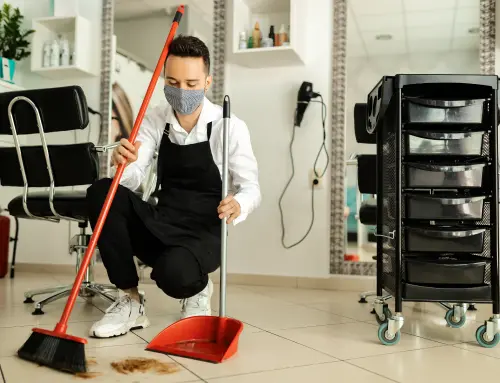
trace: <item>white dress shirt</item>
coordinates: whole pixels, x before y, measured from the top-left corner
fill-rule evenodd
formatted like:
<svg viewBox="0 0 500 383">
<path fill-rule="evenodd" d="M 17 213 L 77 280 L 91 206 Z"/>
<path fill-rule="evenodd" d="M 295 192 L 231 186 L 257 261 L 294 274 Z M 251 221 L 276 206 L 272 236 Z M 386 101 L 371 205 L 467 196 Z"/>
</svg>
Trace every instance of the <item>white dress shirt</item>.
<svg viewBox="0 0 500 383">
<path fill-rule="evenodd" d="M 155 152 L 159 149 L 166 123 L 171 123 L 171 128 L 169 137 L 172 143 L 179 145 L 188 145 L 207 141 L 207 124 L 212 121 L 212 132 L 209 143 L 214 161 L 222 176 L 223 150 L 223 112 L 222 107 L 215 105 L 205 98 L 200 116 L 197 124 L 189 134 L 179 124 L 171 106 L 165 101 L 147 110 L 136 140 L 141 142 L 137 160 L 126 167 L 121 180 L 120 184 L 132 190 L 136 190 L 143 183 Z M 245 123 L 232 114 L 229 135 L 229 186 L 241 208 L 241 215 L 233 221 L 235 225 L 245 220 L 250 213 L 260 204 L 261 198 L 260 188 L 258 180 L 258 165 L 253 152 L 249 131 Z"/>
</svg>

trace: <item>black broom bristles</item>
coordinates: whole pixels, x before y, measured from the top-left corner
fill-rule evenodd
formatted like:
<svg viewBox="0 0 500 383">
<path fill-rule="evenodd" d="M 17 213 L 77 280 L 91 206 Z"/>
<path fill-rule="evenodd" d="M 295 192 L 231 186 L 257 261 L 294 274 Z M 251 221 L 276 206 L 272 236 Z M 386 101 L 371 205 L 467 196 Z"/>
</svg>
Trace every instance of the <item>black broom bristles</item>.
<svg viewBox="0 0 500 383">
<path fill-rule="evenodd" d="M 72 373 L 76 373 L 87 372 L 87 368 L 85 354 L 85 344 L 54 336 L 33 332 L 29 338 L 25 343 L 18 351 L 18 356 L 23 359 L 30 361 L 59 370 Z"/>
</svg>

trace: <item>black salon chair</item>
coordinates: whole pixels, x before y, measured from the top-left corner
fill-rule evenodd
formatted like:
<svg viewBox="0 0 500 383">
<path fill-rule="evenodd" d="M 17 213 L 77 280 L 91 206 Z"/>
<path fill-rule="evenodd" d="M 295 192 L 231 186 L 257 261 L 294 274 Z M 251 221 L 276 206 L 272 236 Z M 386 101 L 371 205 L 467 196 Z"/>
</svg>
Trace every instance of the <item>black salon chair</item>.
<svg viewBox="0 0 500 383">
<path fill-rule="evenodd" d="M 86 187 L 99 179 L 98 152 L 104 152 L 113 146 L 97 147 L 92 143 L 75 143 L 60 145 L 50 145 L 46 143 L 51 133 L 75 131 L 87 128 L 89 121 L 87 104 L 83 90 L 77 86 L 0 93 L 0 135 L 13 136 L 14 147 L 0 147 L 0 184 L 4 187 L 24 187 L 23 193 L 9 202 L 8 209 L 12 216 L 24 219 L 33 219 L 56 223 L 63 221 L 77 222 L 80 232 L 70 240 L 69 253 L 76 253 L 76 265 L 78 269 L 87 248 L 90 239 L 86 205 Z M 34 315 L 44 314 L 42 308 L 50 302 L 69 296 L 72 285 L 27 291 L 24 303 L 35 303 L 35 308 Z M 81 297 L 99 296 L 113 302 L 117 288 L 111 285 L 95 283 L 93 272 L 96 259 L 95 253 L 86 273 L 80 292 Z M 36 146 L 24 146 L 19 143 L 21 136 L 39 134 L 41 145 Z M 51 294 L 41 301 L 33 302 L 33 296 Z M 84 187 L 79 190 L 67 191 L 68 187 Z M 34 191 L 30 188 L 45 188 L 45 191 Z M 148 200 L 149 195 L 143 197 Z"/>
</svg>

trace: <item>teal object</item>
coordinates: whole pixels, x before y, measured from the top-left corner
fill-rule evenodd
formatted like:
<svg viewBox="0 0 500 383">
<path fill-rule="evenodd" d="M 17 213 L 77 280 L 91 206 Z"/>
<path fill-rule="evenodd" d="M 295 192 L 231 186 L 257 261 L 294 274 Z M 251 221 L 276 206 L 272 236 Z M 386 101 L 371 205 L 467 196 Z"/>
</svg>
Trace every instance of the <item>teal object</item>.
<svg viewBox="0 0 500 383">
<path fill-rule="evenodd" d="M 448 325 L 452 328 L 460 328 L 464 326 L 466 322 L 466 315 L 464 315 L 458 320 L 460 321 L 456 321 L 454 317 L 454 309 L 452 308 L 446 312 L 445 319 Z"/>
<path fill-rule="evenodd" d="M 4 74 L 4 67 L 3 62 L 5 59 L 0 57 L 0 63 L 2 64 L 0 67 L 0 78 L 7 82 L 13 83 L 14 76 L 16 67 L 16 61 L 7 58 L 9 74 Z"/>
<path fill-rule="evenodd" d="M 484 336 L 486 332 L 486 325 L 482 325 L 477 329 L 476 334 L 476 339 L 479 345 L 486 348 L 492 348 L 496 346 L 499 343 L 500 339 L 500 335 L 497 333 L 491 341 L 484 340 Z"/>
<path fill-rule="evenodd" d="M 386 333 L 388 328 L 388 324 L 389 323 L 385 322 L 380 325 L 378 332 L 378 337 L 381 343 L 388 346 L 395 345 L 399 343 L 401 335 L 399 330 L 396 334 L 393 339 L 389 339 L 386 337 Z"/>
</svg>

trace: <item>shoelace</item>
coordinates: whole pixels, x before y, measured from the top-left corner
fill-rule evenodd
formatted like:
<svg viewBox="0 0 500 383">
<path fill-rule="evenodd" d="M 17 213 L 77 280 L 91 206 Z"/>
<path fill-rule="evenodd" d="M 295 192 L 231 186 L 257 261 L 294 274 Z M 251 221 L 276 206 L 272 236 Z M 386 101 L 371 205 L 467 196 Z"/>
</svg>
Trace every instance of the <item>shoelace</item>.
<svg viewBox="0 0 500 383">
<path fill-rule="evenodd" d="M 188 303 L 195 303 L 196 307 L 199 307 L 200 305 L 201 294 L 199 294 L 196 296 L 196 300 L 192 298 L 194 298 L 194 297 L 183 299 L 180 301 L 182 306 L 182 310 L 185 310 L 188 306 Z M 195 305 L 191 304 L 189 306 L 192 307 Z"/>
<path fill-rule="evenodd" d="M 130 297 L 127 295 L 121 297 L 112 304 L 106 311 L 107 314 L 110 314 L 119 313 L 126 305 L 131 303 L 130 301 Z"/>
</svg>

